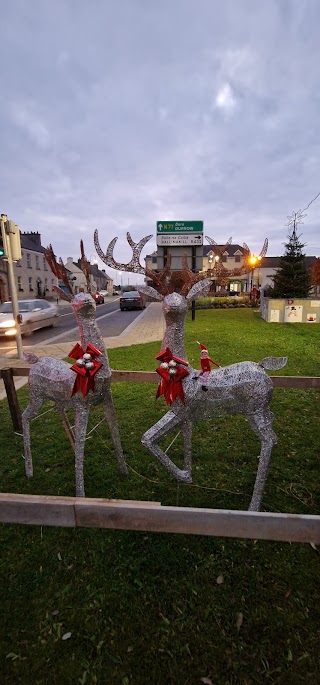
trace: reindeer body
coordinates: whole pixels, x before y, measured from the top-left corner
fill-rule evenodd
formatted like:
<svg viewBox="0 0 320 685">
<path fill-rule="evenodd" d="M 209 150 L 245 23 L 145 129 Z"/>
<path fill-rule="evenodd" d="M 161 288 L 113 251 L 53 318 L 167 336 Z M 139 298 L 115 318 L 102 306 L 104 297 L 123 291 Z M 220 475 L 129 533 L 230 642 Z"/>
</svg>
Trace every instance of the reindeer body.
<svg viewBox="0 0 320 685">
<path fill-rule="evenodd" d="M 245 361 L 211 371 L 208 375 L 204 393 L 201 378 L 195 376 L 196 371 L 188 364 L 189 375 L 182 380 L 185 399 L 185 404 L 179 398 L 174 401 L 169 411 L 142 436 L 142 442 L 173 476 L 183 482 L 192 482 L 192 432 L 193 422 L 197 420 L 207 420 L 229 414 L 241 413 L 245 415 L 251 427 L 260 439 L 261 445 L 258 469 L 249 510 L 259 510 L 273 446 L 278 440 L 272 428 L 273 415 L 269 407 L 274 385 L 264 369 L 275 370 L 282 368 L 287 363 L 287 358 L 279 358 L 267 357 L 259 363 Z M 161 273 L 145 270 L 139 263 L 138 254 L 148 237 L 135 244 L 128 233 L 128 241 L 133 249 L 134 257 L 128 265 L 118 264 L 113 258 L 113 250 L 116 239 L 110 242 L 105 256 L 100 247 L 96 230 L 94 239 L 98 254 L 107 265 L 118 269 L 144 273 L 156 283 L 158 290 L 148 286 L 140 286 L 138 290 L 150 299 L 163 301 L 163 309 L 166 325 L 162 349 L 168 348 L 175 357 L 186 359 L 184 344 L 184 326 L 189 301 L 203 297 L 209 292 L 211 280 L 205 278 L 204 274 L 193 274 L 188 268 L 186 258 L 181 271 L 170 271 L 170 258 Z M 179 469 L 159 446 L 159 441 L 171 431 L 178 428 L 182 430 L 184 441 L 184 469 Z"/>
<path fill-rule="evenodd" d="M 90 390 L 86 396 L 79 391 L 72 395 L 76 375 L 68 363 L 49 357 L 38 359 L 31 355 L 26 355 L 26 359 L 34 364 L 30 370 L 29 379 L 29 403 L 22 416 L 26 475 L 30 478 L 33 474 L 29 424 L 31 419 L 38 414 L 44 401 L 49 400 L 54 402 L 57 410 L 71 431 L 65 410 L 69 408 L 73 409 L 75 413 L 75 428 L 74 432 L 75 452 L 76 484 L 76 496 L 85 496 L 83 468 L 86 433 L 90 409 L 91 405 L 103 404 L 115 450 L 120 472 L 124 474 L 128 473 L 127 467 L 124 460 L 110 386 L 111 371 L 103 340 L 96 323 L 95 316 L 96 305 L 90 294 L 80 293 L 77 295 L 68 297 L 77 320 L 79 328 L 82 349 L 85 351 L 89 343 L 93 344 L 101 353 L 99 360 L 103 364 L 94 377 L 94 391 Z"/>
</svg>

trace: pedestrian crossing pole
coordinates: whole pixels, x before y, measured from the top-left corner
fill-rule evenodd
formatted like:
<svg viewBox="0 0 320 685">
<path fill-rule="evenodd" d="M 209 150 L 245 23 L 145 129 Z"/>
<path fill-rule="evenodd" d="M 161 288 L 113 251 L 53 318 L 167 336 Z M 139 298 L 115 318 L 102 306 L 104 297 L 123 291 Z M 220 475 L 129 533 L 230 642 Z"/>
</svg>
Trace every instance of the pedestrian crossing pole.
<svg viewBox="0 0 320 685">
<path fill-rule="evenodd" d="M 18 359 L 24 359 L 23 354 L 21 333 L 20 326 L 20 318 L 18 300 L 14 274 L 13 265 L 13 260 L 18 260 L 21 256 L 20 236 L 19 229 L 13 221 L 8 221 L 7 215 L 1 214 L 0 220 L 2 240 L 8 266 L 8 274 L 9 286 L 16 332 L 15 336 L 17 348 L 17 353 Z M 20 256 L 19 253 L 19 245 L 20 247 Z"/>
</svg>

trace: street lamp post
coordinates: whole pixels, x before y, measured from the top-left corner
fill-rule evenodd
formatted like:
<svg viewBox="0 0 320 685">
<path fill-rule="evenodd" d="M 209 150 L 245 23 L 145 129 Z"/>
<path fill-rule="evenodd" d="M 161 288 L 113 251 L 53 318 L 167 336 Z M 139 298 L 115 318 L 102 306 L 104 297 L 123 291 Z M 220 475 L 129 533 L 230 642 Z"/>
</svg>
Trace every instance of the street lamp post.
<svg viewBox="0 0 320 685">
<path fill-rule="evenodd" d="M 254 274 L 257 263 L 259 263 L 259 268 L 260 266 L 261 256 L 257 256 L 253 255 L 249 258 L 249 262 L 251 266 L 251 273 L 250 271 L 251 278 L 251 282 L 249 285 L 250 294 L 250 298 L 252 297 L 252 293 L 254 284 Z M 259 280 L 259 275 L 258 278 Z"/>
</svg>

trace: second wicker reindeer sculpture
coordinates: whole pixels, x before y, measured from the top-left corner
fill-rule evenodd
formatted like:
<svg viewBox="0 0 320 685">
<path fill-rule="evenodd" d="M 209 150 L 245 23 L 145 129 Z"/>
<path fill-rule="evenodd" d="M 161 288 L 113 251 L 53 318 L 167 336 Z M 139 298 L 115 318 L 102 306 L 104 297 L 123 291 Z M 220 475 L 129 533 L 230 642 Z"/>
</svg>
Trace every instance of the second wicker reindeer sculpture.
<svg viewBox="0 0 320 685">
<path fill-rule="evenodd" d="M 259 461 L 249 510 L 259 510 L 261 503 L 273 446 L 278 442 L 272 427 L 274 418 L 269 406 L 272 398 L 273 384 L 265 370 L 277 370 L 283 368 L 287 362 L 287 357 L 266 357 L 259 362 L 243 361 L 209 372 L 204 393 L 201 378 L 191 366 L 187 365 L 188 374 L 182 380 L 184 403 L 179 397 L 173 402 L 169 411 L 142 436 L 142 442 L 174 477 L 183 482 L 192 482 L 192 433 L 193 423 L 198 420 L 209 420 L 228 414 L 243 414 L 260 441 Z M 144 238 L 136 244 L 128 233 L 126 237 L 134 255 L 128 264 L 119 264 L 113 257 L 113 251 L 117 238 L 111 240 L 105 254 L 101 248 L 96 230 L 94 240 L 98 255 L 108 266 L 123 271 L 130 271 L 145 275 L 156 284 L 157 290 L 150 286 L 139 286 L 139 290 L 150 299 L 163 302 L 163 311 L 166 325 L 162 346 L 163 352 L 168 350 L 175 358 L 186 360 L 184 341 L 185 333 L 184 328 L 189 301 L 203 297 L 209 292 L 211 281 L 202 273 L 193 273 L 188 266 L 187 258 L 183 258 L 183 269 L 179 271 L 171 271 L 170 257 L 162 271 L 154 271 L 144 268 L 139 261 L 141 250 L 151 236 Z M 160 440 L 176 428 L 182 431 L 184 443 L 184 468 L 180 469 L 169 457 L 159 444 Z"/>
</svg>

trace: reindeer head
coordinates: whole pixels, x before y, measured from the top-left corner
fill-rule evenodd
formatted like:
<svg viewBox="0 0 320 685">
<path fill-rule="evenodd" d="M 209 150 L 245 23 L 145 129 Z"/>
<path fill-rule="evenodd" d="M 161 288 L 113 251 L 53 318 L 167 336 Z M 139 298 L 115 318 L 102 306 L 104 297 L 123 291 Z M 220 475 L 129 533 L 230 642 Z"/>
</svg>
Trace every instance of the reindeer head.
<svg viewBox="0 0 320 685">
<path fill-rule="evenodd" d="M 163 301 L 164 314 L 187 312 L 187 300 L 192 299 L 197 299 L 204 296 L 210 291 L 211 280 L 205 278 L 205 274 L 201 273 L 193 273 L 189 268 L 186 256 L 182 258 L 183 262 L 183 269 L 178 271 L 171 271 L 171 255 L 168 255 L 165 267 L 160 271 L 154 271 L 143 267 L 140 263 L 140 257 L 141 251 L 144 246 L 150 239 L 151 235 L 145 237 L 137 243 L 134 243 L 129 233 L 127 233 L 127 240 L 132 249 L 133 253 L 131 261 L 127 264 L 120 263 L 116 262 L 113 256 L 113 252 L 117 239 L 115 237 L 109 244 L 105 254 L 100 247 L 98 236 L 98 231 L 95 230 L 94 237 L 94 241 L 97 253 L 102 261 L 109 267 L 122 271 L 128 271 L 145 275 L 155 283 L 157 290 L 151 286 L 139 286 L 138 290 L 150 300 Z"/>
<path fill-rule="evenodd" d="M 73 289 L 68 277 L 67 270 L 61 259 L 57 262 L 53 249 L 51 244 L 45 251 L 45 256 L 50 267 L 55 276 L 60 280 L 62 280 L 66 288 L 67 292 L 56 286 L 53 287 L 58 296 L 70 303 L 76 317 L 80 315 L 88 318 L 96 309 L 96 304 L 91 295 L 91 288 L 89 268 L 89 263 L 85 256 L 83 242 L 81 239 L 80 244 L 81 257 L 80 260 L 80 267 L 84 274 L 86 279 L 87 293 L 81 292 L 77 294 L 74 294 Z"/>
</svg>

